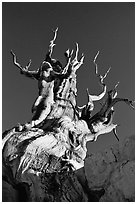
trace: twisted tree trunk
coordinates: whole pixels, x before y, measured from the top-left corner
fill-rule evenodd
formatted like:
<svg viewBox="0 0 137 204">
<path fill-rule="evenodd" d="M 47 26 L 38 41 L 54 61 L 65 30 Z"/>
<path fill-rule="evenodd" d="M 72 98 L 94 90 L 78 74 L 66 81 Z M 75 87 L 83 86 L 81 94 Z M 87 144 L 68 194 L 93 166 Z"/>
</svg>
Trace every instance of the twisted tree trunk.
<svg viewBox="0 0 137 204">
<path fill-rule="evenodd" d="M 77 107 L 76 100 L 77 93 L 76 82 L 76 72 L 83 63 L 84 59 L 84 54 L 78 61 L 78 56 L 79 48 L 76 42 L 76 48 L 75 55 L 73 58 L 73 51 L 68 50 L 64 53 L 67 61 L 66 65 L 63 67 L 59 61 L 52 58 L 52 54 L 55 40 L 57 35 L 57 28 L 54 33 L 54 38 L 50 41 L 49 50 L 40 68 L 36 71 L 28 71 L 31 61 L 29 63 L 24 69 L 17 61 L 16 55 L 12 52 L 14 64 L 20 69 L 21 73 L 27 76 L 38 80 L 39 95 L 32 107 L 33 116 L 31 121 L 25 124 L 19 125 L 3 133 L 3 201 L 89 201 L 95 199 L 89 199 L 88 190 L 86 190 L 89 186 L 83 175 L 80 179 L 77 173 L 83 169 L 87 151 L 86 144 L 89 141 L 95 141 L 100 134 L 108 133 L 113 130 L 116 136 L 116 125 L 112 123 L 114 108 L 113 109 L 114 104 L 120 101 L 123 101 L 133 107 L 133 102 L 126 99 L 116 98 L 117 93 L 116 88 L 108 92 L 108 96 L 100 111 L 92 117 L 92 112 L 94 108 L 93 102 L 102 99 L 106 93 L 106 87 L 104 80 L 108 72 L 104 76 L 98 75 L 98 68 L 96 62 L 97 54 L 94 60 L 96 71 L 95 73 L 99 78 L 102 89 L 102 93 L 98 96 L 90 95 L 87 90 L 88 98 L 88 103 L 82 107 Z M 98 193 L 98 191 L 96 195 L 99 201 Z M 6 191 L 7 197 L 4 196 Z M 83 183 L 81 181 L 83 177 Z M 99 194 L 102 195 L 100 191 Z"/>
</svg>

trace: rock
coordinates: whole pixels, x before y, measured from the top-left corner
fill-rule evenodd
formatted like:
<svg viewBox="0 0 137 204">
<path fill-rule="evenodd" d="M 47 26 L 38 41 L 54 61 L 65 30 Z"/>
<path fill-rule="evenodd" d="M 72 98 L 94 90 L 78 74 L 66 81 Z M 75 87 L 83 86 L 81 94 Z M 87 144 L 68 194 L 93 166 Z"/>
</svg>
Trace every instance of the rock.
<svg viewBox="0 0 137 204">
<path fill-rule="evenodd" d="M 102 191 L 103 193 L 102 195 L 98 196 L 98 201 L 103 202 L 107 202 L 134 201 L 135 199 L 135 179 L 134 154 L 135 156 L 134 147 L 134 136 L 129 136 L 131 137 L 127 137 L 123 144 L 117 144 L 104 150 L 104 151 L 96 153 L 86 158 L 85 163 L 85 167 L 84 165 L 86 179 L 88 186 L 88 194 L 92 193 L 94 195 Z"/>
<path fill-rule="evenodd" d="M 110 180 L 110 184 L 105 189 L 105 193 L 101 198 L 99 201 L 102 202 L 113 202 L 130 201 L 134 202 L 135 198 L 135 174 L 134 169 L 135 171 L 135 165 L 134 161 L 130 161 L 132 162 L 127 162 L 126 164 L 122 163 L 122 164 L 118 166 L 112 174 Z"/>
<path fill-rule="evenodd" d="M 72 171 L 63 171 L 59 173 L 53 171 L 52 168 L 56 169 L 60 168 L 60 161 L 56 161 L 56 157 L 53 157 L 50 163 L 49 173 L 44 171 L 42 173 L 30 168 L 23 172 L 21 171 L 15 171 L 15 170 L 19 164 L 18 158 L 10 157 L 13 154 L 7 153 L 2 154 L 8 156 L 5 158 L 10 158 L 9 164 L 7 159 L 3 161 L 3 201 L 20 201 L 41 202 L 45 201 L 58 202 L 91 202 L 95 201 L 104 202 L 116 202 L 135 201 L 135 185 L 134 148 L 133 150 L 134 142 L 134 136 L 128 137 L 122 145 L 117 144 L 104 150 L 104 151 L 93 154 L 86 158 L 85 161 L 84 167 L 74 172 Z M 12 153 L 15 151 L 12 147 Z M 23 138 L 26 138 L 25 134 Z M 36 166 L 38 167 L 38 163 Z"/>
<path fill-rule="evenodd" d="M 134 193 L 135 188 L 134 155 L 134 138 L 133 136 L 126 138 L 123 144 L 117 144 L 97 153 L 92 154 L 85 159 L 84 167 L 76 171 L 67 170 L 69 167 L 71 170 L 71 165 L 62 170 L 62 162 L 56 153 L 64 151 L 59 149 L 61 144 L 56 146 L 56 140 L 51 141 L 52 135 L 44 135 L 43 130 L 33 129 L 33 131 L 25 132 L 22 135 L 14 130 L 7 132 L 11 136 L 4 140 L 3 157 L 3 201 L 20 201 L 41 202 L 45 201 L 56 202 L 91 202 L 95 201 L 106 202 L 134 201 L 135 198 Z M 47 148 L 45 154 L 43 148 Z M 50 157 L 47 155 L 49 150 Z"/>
<path fill-rule="evenodd" d="M 120 145 L 120 150 L 121 160 L 131 160 L 129 161 L 135 160 L 135 136 L 133 135 L 131 136 L 126 138 L 125 141 L 123 141 Z"/>
<path fill-rule="evenodd" d="M 88 184 L 90 190 L 101 190 L 105 184 L 109 182 L 109 176 L 113 169 L 113 165 L 108 164 L 105 160 L 105 159 L 101 153 L 97 153 L 97 154 L 92 155 L 92 157 L 87 158 L 85 161 L 85 167 L 84 165 L 85 170 L 85 174 Z"/>
</svg>

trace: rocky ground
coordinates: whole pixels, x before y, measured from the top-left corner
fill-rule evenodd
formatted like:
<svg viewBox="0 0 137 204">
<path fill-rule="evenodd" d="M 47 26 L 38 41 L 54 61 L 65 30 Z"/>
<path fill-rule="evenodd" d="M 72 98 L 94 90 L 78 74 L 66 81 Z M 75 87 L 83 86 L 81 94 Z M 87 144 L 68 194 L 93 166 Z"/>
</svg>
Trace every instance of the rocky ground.
<svg viewBox="0 0 137 204">
<path fill-rule="evenodd" d="M 118 202 L 122 201 L 124 202 L 135 201 L 135 141 L 134 136 L 129 136 L 131 137 L 127 137 L 123 144 L 119 143 L 100 152 L 92 154 L 87 156 L 84 167 L 74 172 L 70 171 L 63 172 L 57 173 L 47 173 L 43 176 L 35 175 L 30 174 L 28 178 L 26 177 L 26 182 L 16 184 L 9 169 L 3 164 L 3 201 L 43 201 L 77 202 L 81 201 L 86 202 L 108 202 Z"/>
</svg>

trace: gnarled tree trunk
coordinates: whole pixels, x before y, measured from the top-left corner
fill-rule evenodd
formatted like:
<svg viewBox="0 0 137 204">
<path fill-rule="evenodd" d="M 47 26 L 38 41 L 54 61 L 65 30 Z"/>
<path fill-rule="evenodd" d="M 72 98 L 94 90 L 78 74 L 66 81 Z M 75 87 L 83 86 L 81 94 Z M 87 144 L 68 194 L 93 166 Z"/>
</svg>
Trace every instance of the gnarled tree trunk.
<svg viewBox="0 0 137 204">
<path fill-rule="evenodd" d="M 49 50 L 40 68 L 36 71 L 28 71 L 31 62 L 25 68 L 20 65 L 17 61 L 16 55 L 11 50 L 14 64 L 19 68 L 21 73 L 28 77 L 38 80 L 39 95 L 32 107 L 33 116 L 31 121 L 25 124 L 21 124 L 3 133 L 3 201 L 78 201 L 99 201 L 100 197 L 103 201 L 107 200 L 104 194 L 105 190 L 100 183 L 102 178 L 95 178 L 100 176 L 100 173 L 94 177 L 94 173 L 91 169 L 91 179 L 95 179 L 95 185 L 93 186 L 94 181 L 89 179 L 90 176 L 87 168 L 93 168 L 86 164 L 93 158 L 87 158 L 85 162 L 87 150 L 86 145 L 87 141 L 95 141 L 99 135 L 109 132 L 113 130 L 117 139 L 116 130 L 117 125 L 112 123 L 115 102 L 123 101 L 133 107 L 133 102 L 126 99 L 116 98 L 117 94 L 116 85 L 114 89 L 108 92 L 108 96 L 100 111 L 93 116 L 91 115 L 94 108 L 94 101 L 98 101 L 102 99 L 106 93 L 106 86 L 104 82 L 108 72 L 103 76 L 99 74 L 96 59 L 98 54 L 94 57 L 95 73 L 99 80 L 102 90 L 99 96 L 90 95 L 87 89 L 88 99 L 88 103 L 82 107 L 77 107 L 76 99 L 77 93 L 76 82 L 76 72 L 84 61 L 84 54 L 78 61 L 79 48 L 77 42 L 75 54 L 73 58 L 73 51 L 68 50 L 65 52 L 66 64 L 64 68 L 59 61 L 52 58 L 54 43 L 57 33 L 57 28 L 54 33 L 54 38 L 50 41 Z M 112 170 L 106 163 L 108 170 L 103 178 L 107 180 L 109 175 Z M 119 164 L 116 170 L 119 171 Z M 109 192 L 108 187 L 105 192 Z M 129 199 L 133 200 L 133 196 Z"/>
</svg>

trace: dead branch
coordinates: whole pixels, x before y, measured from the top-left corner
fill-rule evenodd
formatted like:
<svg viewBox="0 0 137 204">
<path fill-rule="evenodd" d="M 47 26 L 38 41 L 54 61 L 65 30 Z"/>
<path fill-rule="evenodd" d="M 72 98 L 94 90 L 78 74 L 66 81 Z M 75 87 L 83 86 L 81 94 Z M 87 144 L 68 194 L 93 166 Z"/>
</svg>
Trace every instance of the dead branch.
<svg viewBox="0 0 137 204">
<path fill-rule="evenodd" d="M 28 64 L 27 64 L 25 68 L 20 65 L 17 61 L 17 58 L 14 52 L 11 50 L 11 53 L 13 57 L 13 62 L 19 69 L 23 71 L 24 70 L 28 70 L 30 66 L 32 61 L 31 62 L 31 58 L 30 60 Z"/>
<path fill-rule="evenodd" d="M 105 76 L 100 75 L 98 72 L 98 64 L 96 62 L 97 58 L 99 54 L 99 51 L 98 51 L 94 58 L 93 63 L 94 61 L 95 67 L 95 74 L 99 79 L 100 84 L 103 89 L 103 93 L 102 91 L 97 97 L 97 95 L 93 95 L 89 94 L 89 92 L 87 88 L 88 102 L 93 104 L 93 101 L 99 101 L 100 100 L 105 96 L 107 87 L 106 86 L 104 83 L 104 80 L 109 72 L 111 68 L 109 68 L 105 74 L 103 75 Z"/>
<path fill-rule="evenodd" d="M 96 60 L 100 52 L 98 51 L 94 58 L 93 63 L 94 61 L 95 67 L 95 74 L 98 75 L 98 66 L 96 62 Z"/>
<path fill-rule="evenodd" d="M 53 47 L 57 44 L 54 43 L 56 39 L 57 36 L 58 26 L 55 31 L 52 32 L 54 32 L 54 36 L 52 40 L 50 41 L 49 48 L 49 57 L 51 57 L 53 51 Z"/>
<path fill-rule="evenodd" d="M 105 76 L 100 75 L 98 72 L 98 64 L 96 62 L 97 58 L 99 54 L 99 51 L 98 51 L 94 58 L 93 62 L 95 65 L 95 74 L 99 79 L 100 85 L 103 86 L 101 85 L 105 86 L 103 79 L 104 80 L 105 79 L 109 72 L 111 68 L 111 66 L 104 75 Z"/>
<path fill-rule="evenodd" d="M 73 54 L 73 50 L 70 52 L 69 48 L 65 53 L 67 55 L 65 55 L 67 59 L 67 63 L 65 67 L 63 69 L 62 74 L 66 74 L 68 70 L 69 64 L 70 66 L 72 56 Z"/>
<path fill-rule="evenodd" d="M 114 93 L 113 94 L 113 99 L 114 97 L 115 99 L 118 94 L 116 89 L 120 82 L 117 82 L 117 83 L 114 88 L 113 92 L 116 92 Z"/>
<path fill-rule="evenodd" d="M 125 103 L 134 109 L 134 104 L 133 106 L 134 101 L 130 101 L 129 99 L 119 98 L 114 98 L 114 89 L 108 92 L 108 99 L 107 97 L 106 101 L 99 112 L 97 113 L 89 119 L 89 125 L 90 123 L 89 127 L 92 123 L 96 122 L 95 123 L 99 122 L 97 121 L 102 121 L 106 119 L 104 118 L 107 118 L 111 110 L 112 112 L 113 110 L 113 108 L 115 104 L 119 102 L 123 102 Z"/>
<path fill-rule="evenodd" d="M 84 55 L 82 52 L 82 55 L 79 61 L 78 62 L 78 57 L 79 47 L 77 42 L 76 44 L 76 49 L 75 56 L 71 63 L 73 67 L 74 71 L 78 70 L 81 65 L 83 64 L 84 59 Z"/>
</svg>

